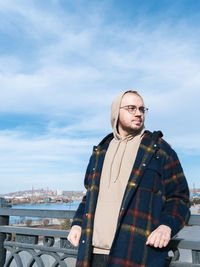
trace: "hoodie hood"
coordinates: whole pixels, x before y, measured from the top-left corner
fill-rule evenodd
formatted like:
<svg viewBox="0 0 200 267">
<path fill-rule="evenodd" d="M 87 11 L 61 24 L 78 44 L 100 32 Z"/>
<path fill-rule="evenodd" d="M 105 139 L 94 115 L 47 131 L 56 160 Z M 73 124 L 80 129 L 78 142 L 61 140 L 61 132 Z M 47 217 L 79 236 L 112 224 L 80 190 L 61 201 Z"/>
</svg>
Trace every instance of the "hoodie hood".
<svg viewBox="0 0 200 267">
<path fill-rule="evenodd" d="M 113 130 L 114 137 L 117 139 L 121 139 L 121 137 L 118 132 L 117 128 L 117 124 L 118 120 L 120 107 L 122 98 L 123 96 L 127 91 L 117 96 L 113 101 L 111 107 L 111 123 Z"/>
<path fill-rule="evenodd" d="M 118 131 L 117 126 L 119 115 L 120 108 L 122 99 L 125 93 L 126 94 L 127 92 L 131 92 L 131 90 L 128 90 L 123 93 L 117 96 L 113 101 L 111 107 L 111 123 L 113 130 L 114 138 L 118 140 L 120 140 L 123 138 L 119 135 Z M 126 137 L 129 139 L 133 137 L 133 135 L 131 134 L 128 136 Z M 139 132 L 141 132 L 144 128 L 144 126 L 143 126 Z M 133 92 L 135 92 L 134 90 Z"/>
</svg>

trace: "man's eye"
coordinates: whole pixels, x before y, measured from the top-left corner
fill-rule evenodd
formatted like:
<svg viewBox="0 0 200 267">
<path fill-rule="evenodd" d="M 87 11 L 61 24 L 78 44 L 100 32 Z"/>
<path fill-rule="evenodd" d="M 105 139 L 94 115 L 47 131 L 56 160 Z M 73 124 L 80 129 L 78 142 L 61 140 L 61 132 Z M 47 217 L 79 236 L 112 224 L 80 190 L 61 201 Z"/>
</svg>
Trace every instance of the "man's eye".
<svg viewBox="0 0 200 267">
<path fill-rule="evenodd" d="M 144 107 L 140 107 L 139 110 L 140 112 L 144 113 L 145 109 Z"/>
</svg>

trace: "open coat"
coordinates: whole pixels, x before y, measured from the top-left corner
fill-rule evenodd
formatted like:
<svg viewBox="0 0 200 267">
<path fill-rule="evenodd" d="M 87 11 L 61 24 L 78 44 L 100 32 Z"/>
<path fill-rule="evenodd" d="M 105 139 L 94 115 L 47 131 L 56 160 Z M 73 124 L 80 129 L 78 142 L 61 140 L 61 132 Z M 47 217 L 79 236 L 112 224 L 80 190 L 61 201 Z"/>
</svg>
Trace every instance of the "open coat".
<svg viewBox="0 0 200 267">
<path fill-rule="evenodd" d="M 145 245 L 147 238 L 151 232 L 161 224 L 169 226 L 172 230 L 172 237 L 182 228 L 189 218 L 189 192 L 188 187 L 181 165 L 175 152 L 162 138 L 162 133 L 158 131 L 153 133 L 145 130 L 136 158 L 123 198 L 119 214 L 117 228 L 110 252 L 108 263 L 108 267 L 164 267 L 168 251 L 168 247 L 160 249 Z M 78 249 L 77 264 L 76 266 L 89 267 L 92 253 L 92 243 L 93 223 L 99 188 L 102 168 L 106 151 L 114 135 L 110 134 L 101 141 L 101 143 L 93 148 L 93 152 L 88 165 L 85 178 L 85 185 L 87 192 L 77 210 L 72 225 L 78 225 L 82 227 L 82 233 Z"/>
</svg>

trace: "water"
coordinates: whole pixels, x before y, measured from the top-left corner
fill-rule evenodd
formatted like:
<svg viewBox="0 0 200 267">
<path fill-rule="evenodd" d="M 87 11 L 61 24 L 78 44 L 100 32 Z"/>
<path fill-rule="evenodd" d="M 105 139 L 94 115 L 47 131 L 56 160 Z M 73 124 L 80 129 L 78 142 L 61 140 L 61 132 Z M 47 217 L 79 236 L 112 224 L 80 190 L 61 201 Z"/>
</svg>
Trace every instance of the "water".
<svg viewBox="0 0 200 267">
<path fill-rule="evenodd" d="M 75 202 L 61 203 L 54 203 L 36 204 L 16 205 L 15 205 L 11 208 L 16 209 L 42 209 L 59 210 L 75 210 L 77 209 L 80 202 L 81 201 L 73 201 Z M 28 219 L 30 219 L 33 221 L 41 220 L 41 218 L 35 217 L 24 217 L 14 216 L 10 216 L 10 224 L 15 224 L 26 223 L 24 222 Z"/>
<path fill-rule="evenodd" d="M 33 204 L 19 205 L 15 205 L 11 208 L 15 208 L 20 209 L 22 208 L 25 209 L 45 209 L 62 210 L 76 210 L 80 202 L 81 201 L 73 201 L 75 202 L 61 203 L 53 203 L 37 204 Z"/>
</svg>

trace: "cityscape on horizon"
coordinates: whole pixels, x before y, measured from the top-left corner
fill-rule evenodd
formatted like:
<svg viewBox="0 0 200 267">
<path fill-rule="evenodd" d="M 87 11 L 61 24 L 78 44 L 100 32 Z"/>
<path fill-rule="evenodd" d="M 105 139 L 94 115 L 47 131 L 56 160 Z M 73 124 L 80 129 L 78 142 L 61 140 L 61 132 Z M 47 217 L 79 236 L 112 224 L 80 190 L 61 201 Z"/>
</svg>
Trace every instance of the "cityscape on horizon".
<svg viewBox="0 0 200 267">
<path fill-rule="evenodd" d="M 47 203 L 66 202 L 71 202 L 77 200 L 82 200 L 82 197 L 86 194 L 86 190 L 63 190 L 59 189 L 53 190 L 48 187 L 44 188 L 33 188 L 33 187 L 29 190 L 24 190 L 15 192 L 11 192 L 6 194 L 0 194 L 0 198 L 1 196 L 13 204 L 19 204 L 40 203 Z M 196 198 L 200 199 L 200 188 L 196 188 L 194 183 L 193 186 L 190 190 L 190 198 L 192 199 Z"/>
<path fill-rule="evenodd" d="M 0 194 L 0 197 L 2 197 L 8 201 L 12 204 L 31 204 L 35 203 L 40 204 L 45 203 L 72 202 L 76 200 L 81 200 L 85 193 L 85 191 L 67 191 L 59 189 L 55 190 L 52 190 L 47 187 L 45 188 L 33 188 L 32 186 L 32 189 L 28 190 L 13 192 L 12 192 L 5 194 Z"/>
</svg>

